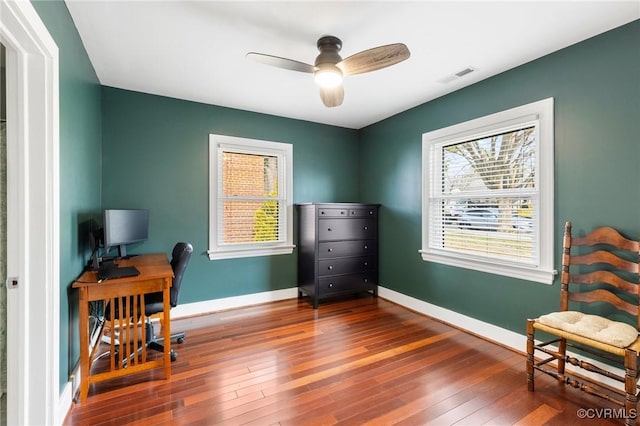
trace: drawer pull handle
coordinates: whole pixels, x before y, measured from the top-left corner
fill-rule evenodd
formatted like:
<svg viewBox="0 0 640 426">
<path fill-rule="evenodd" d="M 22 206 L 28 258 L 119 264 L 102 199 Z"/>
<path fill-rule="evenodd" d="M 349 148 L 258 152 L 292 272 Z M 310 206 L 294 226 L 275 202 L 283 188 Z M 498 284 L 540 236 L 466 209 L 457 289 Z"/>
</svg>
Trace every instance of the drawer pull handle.
<svg viewBox="0 0 640 426">
<path fill-rule="evenodd" d="M 364 226 L 363 228 L 364 230 L 368 230 L 368 226 Z"/>
<path fill-rule="evenodd" d="M 340 214 L 343 215 L 346 213 L 343 211 L 341 211 Z"/>
<path fill-rule="evenodd" d="M 368 250 L 368 245 L 364 245 L 364 249 L 367 250 Z"/>
<path fill-rule="evenodd" d="M 329 283 L 328 286 L 329 288 L 333 288 L 333 283 Z"/>
<path fill-rule="evenodd" d="M 332 230 L 332 228 L 327 228 L 328 232 L 331 232 Z"/>
<path fill-rule="evenodd" d="M 333 250 L 334 249 L 330 248 L 329 247 L 328 252 L 332 252 Z"/>
<path fill-rule="evenodd" d="M 368 282 L 368 278 L 364 278 L 363 281 L 363 282 L 367 283 Z"/>
<path fill-rule="evenodd" d="M 369 215 L 373 215 L 373 211 L 369 211 Z"/>
<path fill-rule="evenodd" d="M 368 266 L 368 262 L 364 262 L 364 265 L 365 267 Z"/>
<path fill-rule="evenodd" d="M 330 264 L 328 267 L 329 270 L 332 270 L 333 268 L 332 264 L 331 266 Z"/>
</svg>

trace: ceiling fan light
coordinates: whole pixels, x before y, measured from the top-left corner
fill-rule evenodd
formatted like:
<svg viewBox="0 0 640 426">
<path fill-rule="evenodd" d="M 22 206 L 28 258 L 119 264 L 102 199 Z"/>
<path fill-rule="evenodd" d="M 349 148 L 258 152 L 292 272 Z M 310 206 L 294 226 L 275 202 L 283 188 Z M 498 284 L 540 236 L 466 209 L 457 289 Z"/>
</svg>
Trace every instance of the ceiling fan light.
<svg viewBox="0 0 640 426">
<path fill-rule="evenodd" d="M 314 79 L 317 84 L 321 87 L 326 88 L 330 88 L 338 86 L 342 83 L 343 76 L 342 72 L 339 68 L 332 64 L 322 64 L 319 68 L 314 74 Z"/>
</svg>

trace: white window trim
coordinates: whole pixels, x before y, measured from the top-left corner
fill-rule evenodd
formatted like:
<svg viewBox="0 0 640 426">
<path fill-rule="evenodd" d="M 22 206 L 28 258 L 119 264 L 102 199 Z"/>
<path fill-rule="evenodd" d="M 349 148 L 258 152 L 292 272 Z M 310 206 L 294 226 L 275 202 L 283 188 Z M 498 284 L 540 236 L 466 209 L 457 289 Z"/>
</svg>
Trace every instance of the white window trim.
<svg viewBox="0 0 640 426">
<path fill-rule="evenodd" d="M 294 248 L 293 237 L 293 148 L 290 144 L 227 136 L 223 135 L 209 134 L 209 163 L 210 167 L 209 182 L 209 246 L 208 255 L 211 260 L 215 260 L 274 255 L 291 254 Z M 280 177 L 285 183 L 280 187 L 284 192 L 284 197 L 286 201 L 286 207 L 279 220 L 284 224 L 282 230 L 286 234 L 281 242 L 260 242 L 240 245 L 236 244 L 230 245 L 219 245 L 217 239 L 218 231 L 218 178 L 219 168 L 218 153 L 220 148 L 225 148 L 247 153 L 276 156 L 284 160 L 279 168 Z"/>
<path fill-rule="evenodd" d="M 552 284 L 557 271 L 553 269 L 554 249 L 554 129 L 553 97 L 542 100 L 423 134 L 422 153 L 422 205 L 422 247 L 419 251 L 423 260 L 547 284 Z M 538 127 L 538 145 L 537 160 L 538 182 L 540 193 L 538 233 L 539 231 L 538 264 L 531 266 L 475 257 L 468 254 L 459 254 L 431 248 L 429 244 L 429 190 L 430 186 L 429 153 L 431 146 L 448 141 L 463 141 L 493 134 L 502 129 L 510 127 L 517 123 L 528 123 L 536 120 Z"/>
</svg>

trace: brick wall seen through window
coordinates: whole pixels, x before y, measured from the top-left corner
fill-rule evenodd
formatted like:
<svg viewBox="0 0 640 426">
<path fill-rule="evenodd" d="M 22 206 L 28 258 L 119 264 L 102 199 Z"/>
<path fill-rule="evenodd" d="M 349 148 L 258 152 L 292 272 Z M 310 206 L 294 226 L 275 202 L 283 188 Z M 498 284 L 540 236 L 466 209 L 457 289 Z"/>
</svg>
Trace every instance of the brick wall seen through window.
<svg viewBox="0 0 640 426">
<path fill-rule="evenodd" d="M 222 162 L 222 184 L 224 233 L 223 238 L 224 243 L 242 243 L 262 241 L 278 241 L 278 195 L 277 188 L 278 164 L 277 157 L 233 152 L 224 152 Z"/>
</svg>

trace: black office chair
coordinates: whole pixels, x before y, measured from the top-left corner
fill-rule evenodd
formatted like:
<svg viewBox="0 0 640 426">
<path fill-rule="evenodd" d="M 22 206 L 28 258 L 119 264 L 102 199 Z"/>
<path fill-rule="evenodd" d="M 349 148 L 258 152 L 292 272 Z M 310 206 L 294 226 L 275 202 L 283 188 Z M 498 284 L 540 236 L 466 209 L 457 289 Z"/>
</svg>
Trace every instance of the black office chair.
<svg viewBox="0 0 640 426">
<path fill-rule="evenodd" d="M 193 251 L 193 247 L 190 243 L 180 242 L 174 246 L 172 253 L 171 265 L 174 275 L 171 289 L 170 290 L 170 304 L 171 308 L 177 306 L 178 302 L 178 297 L 182 282 L 183 276 Z M 163 312 L 163 292 L 158 292 L 145 295 L 145 308 L 144 312 L 146 317 L 146 344 L 147 348 L 159 351 L 164 353 L 163 338 L 155 335 L 153 325 L 151 322 L 151 316 L 155 314 Z M 186 337 L 184 332 L 171 334 L 171 340 L 176 339 L 177 343 L 182 343 Z M 172 348 L 171 353 L 171 361 L 177 360 L 177 354 Z"/>
</svg>

